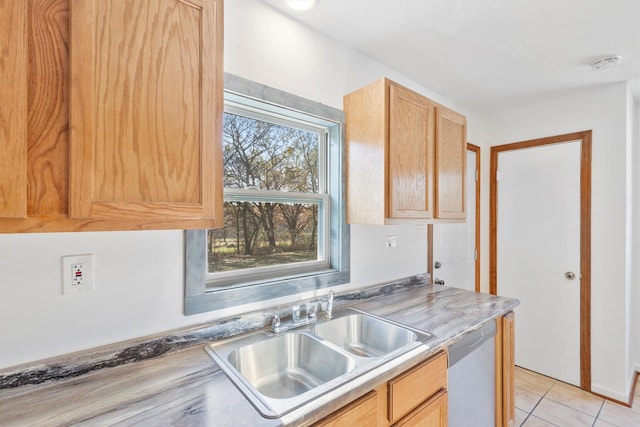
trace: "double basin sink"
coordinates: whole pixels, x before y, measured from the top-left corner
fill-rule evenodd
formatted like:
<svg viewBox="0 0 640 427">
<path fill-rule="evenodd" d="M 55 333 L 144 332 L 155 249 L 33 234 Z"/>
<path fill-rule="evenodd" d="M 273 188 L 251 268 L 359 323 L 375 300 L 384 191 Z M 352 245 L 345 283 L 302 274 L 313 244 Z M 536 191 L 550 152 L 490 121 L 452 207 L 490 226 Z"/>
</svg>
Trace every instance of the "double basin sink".
<svg viewBox="0 0 640 427">
<path fill-rule="evenodd" d="M 435 338 L 433 334 L 413 329 L 351 308 L 336 312 L 331 320 L 320 320 L 311 325 L 277 334 L 262 331 L 210 344 L 204 348 L 236 386 L 262 415 L 269 418 L 277 418 L 330 392 L 340 386 Z"/>
</svg>

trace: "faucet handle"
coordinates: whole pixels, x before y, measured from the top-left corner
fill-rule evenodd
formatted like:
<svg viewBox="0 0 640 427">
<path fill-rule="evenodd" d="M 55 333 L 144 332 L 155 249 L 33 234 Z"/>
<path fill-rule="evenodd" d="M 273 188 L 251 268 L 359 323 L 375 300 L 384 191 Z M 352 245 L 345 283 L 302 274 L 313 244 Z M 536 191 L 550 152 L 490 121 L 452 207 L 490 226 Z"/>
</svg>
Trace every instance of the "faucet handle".
<svg viewBox="0 0 640 427">
<path fill-rule="evenodd" d="M 334 291 L 330 290 L 328 294 L 327 301 L 327 307 L 325 312 L 325 316 L 328 320 L 332 318 L 332 314 L 334 298 Z"/>
<path fill-rule="evenodd" d="M 306 308 L 307 314 L 307 318 L 312 319 L 316 318 L 316 314 L 318 309 L 318 302 L 313 301 L 307 303 Z"/>
<path fill-rule="evenodd" d="M 292 315 L 291 319 L 293 323 L 296 323 L 300 321 L 301 310 L 299 305 L 294 305 L 292 308 Z"/>
<path fill-rule="evenodd" d="M 281 322 L 280 318 L 278 314 L 269 312 L 270 313 L 264 313 L 264 316 L 267 317 L 271 317 L 272 319 L 272 328 L 275 328 L 280 327 Z"/>
</svg>

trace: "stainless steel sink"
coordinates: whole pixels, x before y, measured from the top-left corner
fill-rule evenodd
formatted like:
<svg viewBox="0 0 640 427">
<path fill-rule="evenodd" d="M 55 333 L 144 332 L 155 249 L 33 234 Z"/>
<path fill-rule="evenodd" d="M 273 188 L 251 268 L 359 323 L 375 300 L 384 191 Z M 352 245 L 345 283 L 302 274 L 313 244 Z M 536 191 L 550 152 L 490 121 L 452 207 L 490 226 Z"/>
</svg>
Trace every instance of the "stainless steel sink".
<svg viewBox="0 0 640 427">
<path fill-rule="evenodd" d="M 354 361 L 349 357 L 330 348 L 312 336 L 300 333 L 288 333 L 262 341 L 244 346 L 232 351 L 228 356 L 229 363 L 260 393 L 270 398 L 283 399 L 294 397 L 302 394 L 316 387 L 351 371 L 355 365 Z"/>
<path fill-rule="evenodd" d="M 315 335 L 326 340 L 355 355 L 365 357 L 379 357 L 390 353 L 418 340 L 418 335 L 411 330 L 390 323 L 365 314 L 352 314 L 316 325 L 311 329 Z"/>
<path fill-rule="evenodd" d="M 317 323 L 278 334 L 262 331 L 212 343 L 205 347 L 206 351 L 257 410 L 264 416 L 270 418 L 280 417 L 303 405 L 307 404 L 339 387 L 435 338 L 432 334 L 419 331 L 381 319 L 373 315 L 350 308 L 334 313 L 332 320 L 318 319 Z"/>
</svg>

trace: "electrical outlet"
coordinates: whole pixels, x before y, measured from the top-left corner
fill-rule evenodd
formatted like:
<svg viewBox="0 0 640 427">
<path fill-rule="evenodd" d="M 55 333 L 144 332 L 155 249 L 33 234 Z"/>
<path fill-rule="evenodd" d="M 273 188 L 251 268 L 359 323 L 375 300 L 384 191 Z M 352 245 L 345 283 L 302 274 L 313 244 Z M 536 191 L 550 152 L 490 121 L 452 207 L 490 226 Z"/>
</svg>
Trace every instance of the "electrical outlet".
<svg viewBox="0 0 640 427">
<path fill-rule="evenodd" d="M 83 263 L 71 264 L 72 280 L 72 285 L 82 285 L 86 284 L 85 264 Z"/>
<path fill-rule="evenodd" d="M 397 245 L 397 236 L 393 235 L 391 236 L 386 236 L 386 243 L 385 245 L 388 250 L 395 250 Z"/>
<path fill-rule="evenodd" d="M 81 255 L 62 256 L 62 291 L 63 295 L 75 294 L 94 290 L 93 263 L 93 254 L 85 254 Z"/>
</svg>

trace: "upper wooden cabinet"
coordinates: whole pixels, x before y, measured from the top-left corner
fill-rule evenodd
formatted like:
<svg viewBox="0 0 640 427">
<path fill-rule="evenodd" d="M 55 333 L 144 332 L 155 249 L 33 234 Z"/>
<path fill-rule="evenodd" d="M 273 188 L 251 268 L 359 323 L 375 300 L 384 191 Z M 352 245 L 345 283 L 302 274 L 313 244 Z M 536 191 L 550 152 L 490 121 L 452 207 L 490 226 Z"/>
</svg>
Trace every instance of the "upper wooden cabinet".
<svg viewBox="0 0 640 427">
<path fill-rule="evenodd" d="M 3 49 L 0 65 L 0 94 L 0 142 L 2 149 L 2 154 L 0 158 L 0 217 L 13 218 L 25 218 L 27 211 L 27 196 L 26 192 L 27 180 L 26 170 L 27 148 L 27 41 L 25 31 L 27 20 L 27 7 L 26 0 L 0 0 L 0 45 Z"/>
<path fill-rule="evenodd" d="M 440 106 L 436 108 L 435 167 L 435 217 L 445 219 L 464 219 L 466 215 L 466 160 L 467 156 L 466 149 L 466 118 L 462 115 L 445 107 Z"/>
<path fill-rule="evenodd" d="M 466 213 L 465 205 L 466 137 L 466 119 L 461 115 L 421 95 L 387 79 L 382 79 L 345 96 L 344 105 L 346 120 L 347 160 L 347 219 L 349 223 L 376 224 L 388 224 L 412 222 L 432 222 L 436 220 L 464 220 Z"/>
<path fill-rule="evenodd" d="M 433 169 L 435 116 L 436 104 L 428 99 L 401 86 L 389 84 L 389 126 L 388 155 L 389 169 L 388 183 L 390 218 L 433 218 Z"/>
<path fill-rule="evenodd" d="M 0 232 L 208 228 L 222 225 L 222 82 L 223 0 L 40 0 L 0 1 L 1 39 L 4 46 L 11 46 L 11 73 L 0 84 L 13 88 L 0 102 L 0 128 L 4 145 L 12 156 L 11 167 L 0 170 Z M 14 115 L 11 126 L 3 129 L 7 110 Z"/>
</svg>

